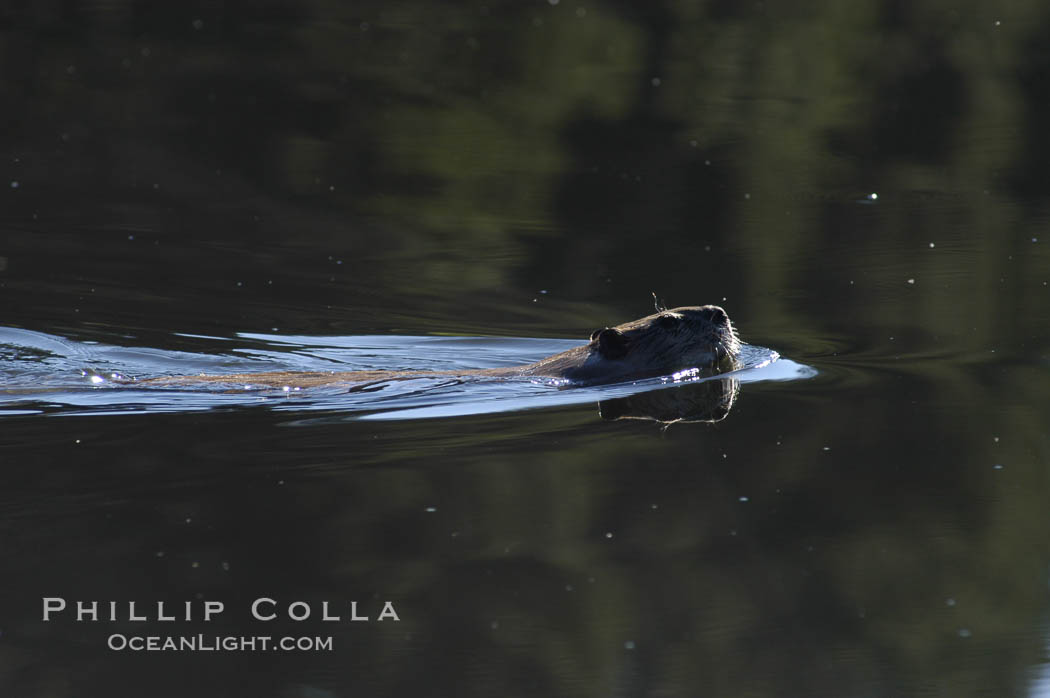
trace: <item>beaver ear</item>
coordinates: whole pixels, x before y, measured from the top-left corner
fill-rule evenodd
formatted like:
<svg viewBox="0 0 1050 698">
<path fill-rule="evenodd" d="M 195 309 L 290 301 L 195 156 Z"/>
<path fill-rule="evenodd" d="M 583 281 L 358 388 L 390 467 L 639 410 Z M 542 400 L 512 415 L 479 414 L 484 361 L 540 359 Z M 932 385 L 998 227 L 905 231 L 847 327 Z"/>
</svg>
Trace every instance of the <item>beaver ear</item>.
<svg viewBox="0 0 1050 698">
<path fill-rule="evenodd" d="M 681 316 L 679 315 L 666 313 L 658 316 L 657 318 L 657 322 L 663 329 L 672 330 L 676 328 L 681 322 Z"/>
<path fill-rule="evenodd" d="M 592 336 L 597 338 L 599 352 L 604 357 L 608 359 L 616 359 L 621 358 L 627 354 L 627 341 L 623 333 L 614 328 L 605 328 L 598 331 Z"/>
</svg>

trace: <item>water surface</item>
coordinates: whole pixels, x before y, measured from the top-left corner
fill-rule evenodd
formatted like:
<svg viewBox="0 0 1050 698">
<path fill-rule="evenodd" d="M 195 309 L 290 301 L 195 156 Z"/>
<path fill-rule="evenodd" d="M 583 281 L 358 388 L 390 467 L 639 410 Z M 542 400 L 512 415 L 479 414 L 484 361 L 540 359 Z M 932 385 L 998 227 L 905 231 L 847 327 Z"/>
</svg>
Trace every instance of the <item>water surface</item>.
<svg viewBox="0 0 1050 698">
<path fill-rule="evenodd" d="M 17 3 L 0 11 L 4 124 L 0 135 L 0 694 L 23 696 L 646 696 L 1045 696 L 1050 642 L 1050 430 L 1050 145 L 1046 3 L 861 3 L 389 2 L 145 3 Z M 563 390 L 546 384 L 410 381 L 365 394 L 143 390 L 104 378 L 250 370 L 509 365 L 574 346 L 593 331 L 651 313 L 653 292 L 668 305 L 722 304 L 756 354 L 746 370 L 728 378 Z M 197 635 L 332 637 L 330 651 L 136 652 L 108 649 L 112 634 Z M 223 601 L 227 610 L 213 621 L 42 621 L 41 598 L 148 604 Z M 247 610 L 261 596 L 279 601 L 279 619 L 259 622 Z M 382 600 L 393 601 L 402 620 L 377 622 Z M 299 600 L 315 611 L 297 622 L 284 611 Z M 323 601 L 343 610 L 341 621 L 320 620 Z M 371 621 L 347 621 L 352 599 Z"/>
<path fill-rule="evenodd" d="M 0 347 L 5 352 L 0 364 L 0 416 L 38 413 L 86 415 L 218 409 L 235 405 L 262 405 L 282 411 L 333 411 L 371 420 L 465 415 L 594 402 L 705 382 L 731 383 L 734 397 L 740 382 L 805 378 L 815 373 L 811 368 L 781 358 L 774 350 L 743 345 L 738 369 L 713 376 L 696 369 L 614 385 L 579 387 L 564 381 L 535 378 L 484 380 L 452 376 L 423 376 L 406 380 L 376 381 L 367 385 L 269 388 L 231 383 L 169 386 L 146 383 L 151 378 L 205 374 L 281 372 L 370 371 L 451 371 L 521 365 L 581 345 L 577 342 L 550 340 L 381 336 L 343 337 L 289 337 L 243 333 L 219 355 L 123 347 L 69 340 L 24 330 L 0 328 Z M 224 340 L 216 337 L 187 337 L 211 346 Z M 680 420 L 698 416 L 683 410 Z"/>
</svg>

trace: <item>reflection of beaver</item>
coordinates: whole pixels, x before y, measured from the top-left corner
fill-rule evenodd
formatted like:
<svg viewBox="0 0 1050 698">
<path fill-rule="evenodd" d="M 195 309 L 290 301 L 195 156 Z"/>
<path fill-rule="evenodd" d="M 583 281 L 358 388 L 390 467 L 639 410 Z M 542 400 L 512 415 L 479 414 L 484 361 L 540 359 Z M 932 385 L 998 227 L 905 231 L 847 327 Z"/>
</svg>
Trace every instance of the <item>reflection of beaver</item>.
<svg viewBox="0 0 1050 698">
<path fill-rule="evenodd" d="M 609 421 L 629 419 L 654 421 L 667 426 L 674 423 L 690 423 L 694 422 L 713 423 L 726 419 L 739 393 L 739 381 L 729 377 L 715 377 L 693 381 L 686 381 L 670 390 L 659 390 L 643 392 L 623 397 L 600 400 L 599 411 L 602 418 Z"/>
<path fill-rule="evenodd" d="M 304 388 L 341 383 L 361 383 L 438 376 L 479 377 L 540 377 L 567 380 L 575 384 L 611 383 L 669 374 L 691 368 L 716 370 L 734 367 L 740 345 L 728 316 L 720 307 L 708 305 L 664 310 L 643 318 L 614 327 L 596 330 L 587 344 L 526 365 L 503 368 L 449 371 L 404 371 L 284 372 L 168 377 L 148 380 L 141 383 L 172 385 L 189 385 L 205 382 L 247 386 L 251 387 Z"/>
</svg>

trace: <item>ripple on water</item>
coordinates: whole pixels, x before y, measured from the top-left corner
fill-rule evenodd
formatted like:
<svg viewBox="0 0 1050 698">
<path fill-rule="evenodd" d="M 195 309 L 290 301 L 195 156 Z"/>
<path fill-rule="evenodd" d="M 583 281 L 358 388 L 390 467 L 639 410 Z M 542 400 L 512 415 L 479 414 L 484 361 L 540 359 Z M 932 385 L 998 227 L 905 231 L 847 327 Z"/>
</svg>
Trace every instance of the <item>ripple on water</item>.
<svg viewBox="0 0 1050 698">
<path fill-rule="evenodd" d="M 741 369 L 714 377 L 686 370 L 672 376 L 612 385 L 581 387 L 566 390 L 566 381 L 526 378 L 494 381 L 442 376 L 378 382 L 352 391 L 341 385 L 302 390 L 262 389 L 221 386 L 144 387 L 116 382 L 123 379 L 207 373 L 244 373 L 270 371 L 343 371 L 385 369 L 452 370 L 519 365 L 580 345 L 577 341 L 552 339 L 409 336 L 369 336 L 323 337 L 244 334 L 228 342 L 228 349 L 215 354 L 215 338 L 199 338 L 211 351 L 194 352 L 82 342 L 14 328 L 0 328 L 0 415 L 54 413 L 91 415 L 197 411 L 260 404 L 279 411 L 331 411 L 361 419 L 419 419 L 545 408 L 600 401 L 730 376 L 740 383 L 807 378 L 814 370 L 778 356 L 776 351 L 744 344 Z"/>
</svg>

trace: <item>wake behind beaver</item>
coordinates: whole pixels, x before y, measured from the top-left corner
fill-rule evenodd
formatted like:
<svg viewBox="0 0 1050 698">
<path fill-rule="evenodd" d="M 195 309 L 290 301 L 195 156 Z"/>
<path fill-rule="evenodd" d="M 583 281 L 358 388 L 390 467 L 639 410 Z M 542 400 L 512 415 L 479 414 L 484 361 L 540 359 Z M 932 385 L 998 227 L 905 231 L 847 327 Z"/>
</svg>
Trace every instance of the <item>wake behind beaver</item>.
<svg viewBox="0 0 1050 698">
<path fill-rule="evenodd" d="M 736 369 L 741 344 L 728 316 L 719 306 L 706 305 L 669 309 L 620 325 L 595 330 L 586 344 L 525 365 L 499 368 L 440 371 L 390 371 L 308 372 L 292 371 L 203 375 L 169 376 L 133 382 L 139 385 L 174 386 L 191 386 L 197 384 L 227 384 L 240 386 L 300 389 L 339 384 L 358 385 L 386 381 L 438 376 L 499 379 L 523 377 L 534 377 L 565 381 L 574 385 L 598 385 L 671 374 L 688 369 L 698 369 L 712 373 Z"/>
</svg>

